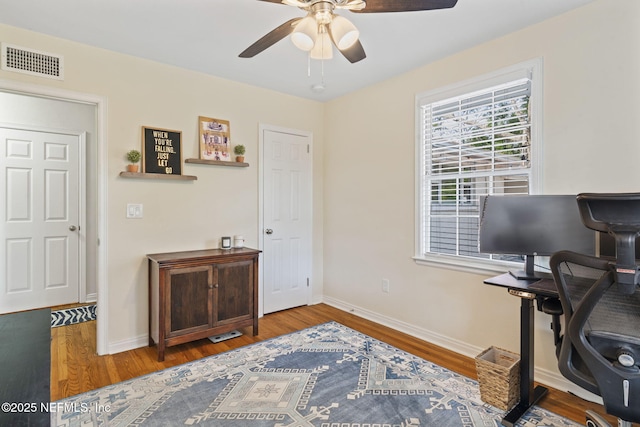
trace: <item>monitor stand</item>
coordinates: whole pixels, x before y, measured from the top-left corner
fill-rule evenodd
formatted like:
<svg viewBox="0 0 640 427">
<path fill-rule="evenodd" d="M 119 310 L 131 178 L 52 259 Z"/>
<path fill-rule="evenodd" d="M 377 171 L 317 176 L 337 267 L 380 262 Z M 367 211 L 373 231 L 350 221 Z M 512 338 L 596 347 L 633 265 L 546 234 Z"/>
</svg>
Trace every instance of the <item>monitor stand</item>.
<svg viewBox="0 0 640 427">
<path fill-rule="evenodd" d="M 536 272 L 534 267 L 534 263 L 535 255 L 525 255 L 525 270 L 510 270 L 509 272 L 512 276 L 518 280 L 538 280 L 549 277 L 549 274 L 542 272 Z"/>
</svg>

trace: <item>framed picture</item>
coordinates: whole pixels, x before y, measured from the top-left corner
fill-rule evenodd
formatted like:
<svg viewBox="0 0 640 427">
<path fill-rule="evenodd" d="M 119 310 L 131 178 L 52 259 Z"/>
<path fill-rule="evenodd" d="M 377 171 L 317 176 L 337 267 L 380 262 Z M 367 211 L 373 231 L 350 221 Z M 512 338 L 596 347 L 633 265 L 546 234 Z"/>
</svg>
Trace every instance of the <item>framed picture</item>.
<svg viewBox="0 0 640 427">
<path fill-rule="evenodd" d="M 177 175 L 181 175 L 182 154 L 181 153 L 181 131 L 147 127 L 142 126 L 142 172 L 149 173 Z"/>
<path fill-rule="evenodd" d="M 223 161 L 231 161 L 230 144 L 230 125 L 229 121 L 199 116 L 199 147 L 200 159 Z"/>
</svg>

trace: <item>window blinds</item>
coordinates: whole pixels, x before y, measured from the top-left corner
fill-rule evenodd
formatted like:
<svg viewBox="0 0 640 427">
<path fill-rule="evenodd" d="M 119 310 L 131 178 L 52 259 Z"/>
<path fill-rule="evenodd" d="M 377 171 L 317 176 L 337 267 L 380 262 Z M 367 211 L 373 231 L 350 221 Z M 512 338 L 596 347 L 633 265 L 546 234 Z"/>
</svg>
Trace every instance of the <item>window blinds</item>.
<svg viewBox="0 0 640 427">
<path fill-rule="evenodd" d="M 488 254 L 478 254 L 479 197 L 490 194 L 528 194 L 531 170 L 531 125 L 529 104 L 531 89 L 531 79 L 523 78 L 508 83 L 475 92 L 422 105 L 421 109 L 424 171 L 423 192 L 423 252 L 489 258 Z"/>
</svg>

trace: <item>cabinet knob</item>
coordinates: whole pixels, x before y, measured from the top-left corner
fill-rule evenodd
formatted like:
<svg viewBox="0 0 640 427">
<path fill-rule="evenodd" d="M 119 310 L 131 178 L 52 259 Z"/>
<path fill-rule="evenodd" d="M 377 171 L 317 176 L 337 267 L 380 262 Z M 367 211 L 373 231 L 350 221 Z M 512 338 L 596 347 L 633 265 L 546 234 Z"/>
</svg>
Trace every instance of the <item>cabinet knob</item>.
<svg viewBox="0 0 640 427">
<path fill-rule="evenodd" d="M 219 286 L 220 285 L 216 284 L 212 286 L 215 288 L 219 288 Z"/>
</svg>

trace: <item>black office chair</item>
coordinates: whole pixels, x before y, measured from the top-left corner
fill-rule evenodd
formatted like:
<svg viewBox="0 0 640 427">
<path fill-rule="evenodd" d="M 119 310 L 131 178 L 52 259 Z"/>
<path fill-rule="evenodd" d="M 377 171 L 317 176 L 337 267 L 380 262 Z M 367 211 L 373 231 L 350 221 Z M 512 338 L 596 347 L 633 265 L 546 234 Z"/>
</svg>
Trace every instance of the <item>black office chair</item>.
<svg viewBox="0 0 640 427">
<path fill-rule="evenodd" d="M 577 198 L 583 221 L 587 227 L 599 231 L 605 231 L 614 236 L 616 241 L 616 260 L 609 260 L 567 251 L 558 252 L 551 257 L 550 265 L 559 294 L 565 319 L 564 333 L 560 342 L 559 369 L 565 377 L 585 389 L 602 397 L 607 413 L 619 418 L 618 426 L 627 427 L 633 422 L 640 423 L 640 295 L 638 267 L 635 260 L 635 239 L 640 233 L 640 194 L 581 194 Z M 604 419 L 592 411 L 587 411 L 587 426 L 592 427 L 610 426 Z"/>
</svg>

